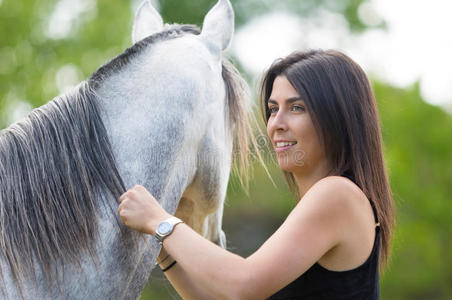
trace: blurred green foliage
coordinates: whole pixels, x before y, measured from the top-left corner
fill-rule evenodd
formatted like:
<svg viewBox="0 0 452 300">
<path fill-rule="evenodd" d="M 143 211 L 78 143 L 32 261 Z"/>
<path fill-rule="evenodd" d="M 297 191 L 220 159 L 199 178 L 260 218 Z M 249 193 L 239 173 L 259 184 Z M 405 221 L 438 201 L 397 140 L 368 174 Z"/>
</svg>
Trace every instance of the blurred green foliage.
<svg viewBox="0 0 452 300">
<path fill-rule="evenodd" d="M 296 0 L 286 0 L 282 1 L 268 0 L 230 0 L 234 8 L 235 14 L 235 22 L 238 28 L 251 19 L 273 11 L 288 11 L 303 16 L 314 13 L 320 9 L 326 9 L 330 11 L 343 14 L 347 19 L 350 31 L 359 32 L 369 28 L 358 18 L 358 9 L 361 3 L 366 2 L 363 0 L 306 0 L 302 1 Z M 177 22 L 196 24 L 200 26 L 207 10 L 218 1 L 215 0 L 179 1 L 173 0 L 160 0 L 161 14 L 168 20 L 178 20 Z M 379 25 L 384 26 L 384 23 Z"/>
<path fill-rule="evenodd" d="M 386 161 L 397 207 L 397 226 L 393 247 L 393 257 L 389 268 L 382 278 L 382 299 L 452 299 L 452 202 L 448 199 L 452 192 L 452 156 L 449 151 L 452 147 L 452 117 L 441 109 L 421 100 L 418 83 L 407 89 L 398 89 L 379 82 L 373 82 L 380 110 Z M 133 11 L 140 1 L 72 0 L 0 0 L 0 128 L 7 126 L 13 119 L 12 112 L 21 105 L 40 106 L 59 94 L 58 73 L 64 65 L 75 71 L 76 80 L 82 81 L 100 66 L 129 46 Z M 256 164 L 250 183 L 249 197 L 244 194 L 233 176 L 229 187 L 225 210 L 225 229 L 230 241 L 230 250 L 245 255 L 255 251 L 282 221 L 295 204 L 277 166 L 268 154 L 266 160 L 275 185 L 269 179 L 262 168 Z M 327 9 L 344 15 L 352 32 L 359 32 L 368 29 L 358 18 L 358 8 L 365 0 L 287 0 L 281 1 L 259 0 L 232 0 L 236 15 L 236 27 L 240 27 L 248 21 L 260 15 L 277 10 L 289 10 L 296 13 L 301 17 L 311 14 L 320 9 Z M 160 0 L 160 9 L 165 21 L 201 25 L 203 17 L 216 0 Z M 179 299 L 175 293 L 162 278 L 161 272 L 156 270 L 152 276 L 151 286 L 145 289 L 141 299 Z M 254 220 L 252 243 L 246 245 L 239 238 L 243 217 Z M 55 13 L 71 30 L 52 32 L 51 15 Z M 73 10 L 81 12 L 72 20 L 60 3 L 64 2 Z"/>
</svg>

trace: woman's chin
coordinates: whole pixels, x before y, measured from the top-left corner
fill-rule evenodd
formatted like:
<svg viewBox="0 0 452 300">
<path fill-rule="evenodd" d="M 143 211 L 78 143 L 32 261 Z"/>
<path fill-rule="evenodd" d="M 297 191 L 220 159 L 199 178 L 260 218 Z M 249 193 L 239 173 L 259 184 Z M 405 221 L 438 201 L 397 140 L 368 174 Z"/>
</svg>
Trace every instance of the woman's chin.
<svg viewBox="0 0 452 300">
<path fill-rule="evenodd" d="M 305 165 L 306 155 L 305 151 L 298 149 L 293 148 L 295 149 L 290 149 L 290 151 L 284 151 L 276 154 L 277 160 L 280 167 L 283 171 L 286 171 L 291 172 L 301 169 L 299 168 L 304 168 Z"/>
<path fill-rule="evenodd" d="M 300 167 L 295 165 L 295 164 L 285 161 L 278 160 L 278 162 L 279 166 L 282 171 L 290 172 L 294 172 L 296 170 L 300 168 Z"/>
</svg>

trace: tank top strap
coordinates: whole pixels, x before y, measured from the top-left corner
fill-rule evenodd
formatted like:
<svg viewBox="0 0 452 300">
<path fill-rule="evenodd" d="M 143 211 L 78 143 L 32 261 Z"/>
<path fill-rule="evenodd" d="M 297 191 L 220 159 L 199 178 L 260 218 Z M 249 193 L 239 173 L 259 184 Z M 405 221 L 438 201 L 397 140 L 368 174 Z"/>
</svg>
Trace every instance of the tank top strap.
<svg viewBox="0 0 452 300">
<path fill-rule="evenodd" d="M 376 226 L 376 227 L 380 227 L 380 221 L 379 223 L 377 212 L 374 204 L 372 200 L 373 199 L 368 199 L 371 205 L 375 220 Z"/>
</svg>

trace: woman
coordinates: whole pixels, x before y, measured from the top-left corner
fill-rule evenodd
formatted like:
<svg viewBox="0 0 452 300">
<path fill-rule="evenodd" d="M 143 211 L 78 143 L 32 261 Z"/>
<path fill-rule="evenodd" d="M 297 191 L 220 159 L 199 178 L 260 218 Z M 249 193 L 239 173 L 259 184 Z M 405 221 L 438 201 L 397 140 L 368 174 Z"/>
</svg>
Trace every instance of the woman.
<svg viewBox="0 0 452 300">
<path fill-rule="evenodd" d="M 383 161 L 381 135 L 377 109 L 370 83 L 362 69 L 347 56 L 337 51 L 324 51 L 318 50 L 292 54 L 275 62 L 265 74 L 261 92 L 262 107 L 269 137 L 274 147 L 278 161 L 294 194 L 298 195 L 298 203 L 278 230 L 253 254 L 245 259 L 211 243 L 182 223 L 177 224 L 164 239 L 162 250 L 158 260 L 168 279 L 184 299 L 344 299 L 379 299 L 379 267 L 383 267 L 388 261 L 393 224 L 393 201 Z M 120 197 L 119 216 L 127 226 L 145 233 L 155 234 L 160 223 L 171 217 L 143 187 L 135 186 Z"/>
</svg>

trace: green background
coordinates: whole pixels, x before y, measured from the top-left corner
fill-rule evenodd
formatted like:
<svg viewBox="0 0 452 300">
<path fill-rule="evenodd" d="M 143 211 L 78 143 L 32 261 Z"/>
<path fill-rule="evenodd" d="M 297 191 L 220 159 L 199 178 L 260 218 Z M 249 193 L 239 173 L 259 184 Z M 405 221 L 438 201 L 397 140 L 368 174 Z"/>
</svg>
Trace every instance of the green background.
<svg viewBox="0 0 452 300">
<path fill-rule="evenodd" d="M 452 299 L 452 203 L 449 198 L 452 193 L 452 117 L 440 108 L 427 103 L 421 98 L 418 82 L 405 89 L 396 88 L 384 83 L 372 80 L 380 111 L 385 157 L 397 210 L 397 223 L 390 266 L 381 278 L 382 299 Z M 101 65 L 121 52 L 130 45 L 130 35 L 133 17 L 133 9 L 139 2 L 97 0 L 81 2 L 92 4 L 73 22 L 72 29 L 66 38 L 52 39 L 45 34 L 49 17 L 57 6 L 58 0 L 0 0 L 0 128 L 7 127 L 12 120 L 12 112 L 18 105 L 28 109 L 42 105 L 59 94 L 56 81 L 57 72 L 63 66 L 69 64 L 76 67 L 77 77 L 81 80 L 87 77 Z M 225 206 L 224 227 L 228 240 L 228 249 L 245 256 L 256 250 L 282 222 L 295 203 L 292 199 L 280 172 L 274 161 L 266 154 L 266 160 L 276 186 L 272 184 L 262 168 L 257 163 L 250 175 L 249 197 L 240 187 L 237 179 L 232 175 Z M 275 10 L 286 10 L 297 13 L 302 18 L 321 8 L 331 10 L 343 14 L 348 22 L 351 33 L 358 33 L 369 29 L 358 18 L 357 11 L 363 0 L 312 0 L 308 1 L 288 0 L 280 1 L 232 0 L 236 15 L 236 29 L 252 18 Z M 216 1 L 210 0 L 185 1 L 179 0 L 160 0 L 160 10 L 165 21 L 201 25 L 203 16 Z M 141 299 L 180 299 L 163 278 L 160 270 L 154 270 L 150 282 L 143 293 Z M 386 24 L 382 23 L 377 26 L 384 28 Z M 251 80 L 250 74 L 243 74 Z"/>
</svg>

